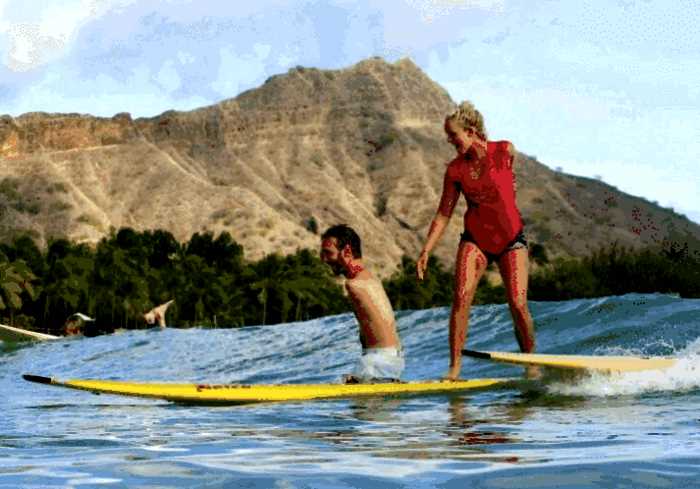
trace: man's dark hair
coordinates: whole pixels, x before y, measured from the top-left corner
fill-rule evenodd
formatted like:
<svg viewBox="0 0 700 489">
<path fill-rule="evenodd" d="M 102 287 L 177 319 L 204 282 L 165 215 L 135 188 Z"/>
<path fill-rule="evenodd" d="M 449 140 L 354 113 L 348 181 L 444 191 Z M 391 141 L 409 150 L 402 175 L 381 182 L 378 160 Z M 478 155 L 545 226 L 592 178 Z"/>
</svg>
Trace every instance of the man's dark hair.
<svg viewBox="0 0 700 489">
<path fill-rule="evenodd" d="M 347 245 L 349 245 L 354 258 L 362 258 L 361 240 L 358 234 L 350 227 L 344 224 L 339 224 L 331 227 L 322 234 L 321 239 L 336 238 L 338 250 L 342 250 Z"/>
</svg>

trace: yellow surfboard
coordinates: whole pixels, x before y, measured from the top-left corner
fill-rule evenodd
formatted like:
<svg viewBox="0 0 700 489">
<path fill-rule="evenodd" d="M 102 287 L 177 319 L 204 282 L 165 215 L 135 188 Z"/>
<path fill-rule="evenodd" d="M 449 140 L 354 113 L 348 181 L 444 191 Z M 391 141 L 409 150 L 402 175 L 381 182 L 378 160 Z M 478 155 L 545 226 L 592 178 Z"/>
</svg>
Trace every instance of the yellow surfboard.
<svg viewBox="0 0 700 489">
<path fill-rule="evenodd" d="M 22 375 L 28 381 L 99 393 L 161 399 L 175 402 L 193 404 L 239 404 L 280 401 L 297 401 L 319 399 L 360 397 L 358 396 L 423 394 L 455 392 L 506 385 L 515 379 L 493 378 L 452 381 L 425 381 L 394 383 L 356 384 L 195 384 L 130 382 L 106 380 L 88 380 L 74 379 L 62 381 L 54 378 L 31 375 Z"/>
<path fill-rule="evenodd" d="M 535 354 L 486 351 L 463 350 L 463 355 L 500 362 L 529 366 L 536 366 L 567 369 L 575 369 L 614 372 L 624 372 L 666 369 L 676 364 L 676 359 L 665 357 L 604 356 Z"/>
</svg>

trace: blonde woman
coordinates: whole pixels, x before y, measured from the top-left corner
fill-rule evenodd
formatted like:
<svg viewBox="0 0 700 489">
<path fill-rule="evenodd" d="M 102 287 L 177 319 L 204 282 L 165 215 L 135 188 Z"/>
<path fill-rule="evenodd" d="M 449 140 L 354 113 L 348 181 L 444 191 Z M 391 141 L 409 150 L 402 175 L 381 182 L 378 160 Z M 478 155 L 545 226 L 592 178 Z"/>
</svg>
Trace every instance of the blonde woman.
<svg viewBox="0 0 700 489">
<path fill-rule="evenodd" d="M 523 233 L 523 223 L 515 200 L 515 176 L 512 168 L 515 154 L 514 146 L 508 141 L 488 141 L 482 114 L 469 102 L 464 101 L 445 119 L 444 126 L 448 142 L 455 147 L 457 155 L 448 165 L 445 174 L 441 199 L 424 247 L 417 262 L 417 278 L 422 281 L 426 270 L 429 255 L 442 237 L 460 195 L 464 195 L 468 208 L 464 216 L 464 229 L 458 249 L 455 268 L 454 294 L 449 327 L 450 364 L 446 379 L 455 380 L 460 376 L 462 351 L 467 336 L 469 312 L 477 286 L 489 263 L 496 262 L 503 280 L 515 328 L 515 334 L 522 352 L 533 352 L 535 348 L 534 326 L 527 303 L 528 269 L 529 264 L 527 243 Z"/>
</svg>

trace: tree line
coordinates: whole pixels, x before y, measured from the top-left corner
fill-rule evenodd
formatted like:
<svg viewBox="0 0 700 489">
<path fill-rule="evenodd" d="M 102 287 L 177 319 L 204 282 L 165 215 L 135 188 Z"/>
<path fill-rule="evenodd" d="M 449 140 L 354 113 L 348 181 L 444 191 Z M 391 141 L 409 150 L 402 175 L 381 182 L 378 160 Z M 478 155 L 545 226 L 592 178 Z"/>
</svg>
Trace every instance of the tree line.
<svg viewBox="0 0 700 489">
<path fill-rule="evenodd" d="M 104 238 L 94 247 L 61 239 L 51 241 L 45 251 L 40 250 L 30 237 L 22 236 L 0 246 L 0 273 L 6 268 L 13 274 L 0 275 L 0 299 L 0 316 L 4 322 L 41 331 L 61 333 L 65 319 L 77 311 L 96 319 L 88 324 L 90 334 L 106 333 L 118 328 L 146 328 L 142 314 L 158 304 L 175 299 L 166 316 L 167 323 L 183 327 L 193 326 L 228 327 L 291 322 L 344 312 L 349 309 L 341 289 L 314 251 L 302 250 L 284 257 L 274 254 L 257 261 L 246 261 L 241 246 L 226 232 L 216 236 L 211 233 L 196 233 L 185 243 L 178 242 L 171 233 L 161 230 L 138 232 L 124 227 Z"/>
<path fill-rule="evenodd" d="M 141 314 L 158 304 L 175 299 L 167 314 L 167 324 L 178 326 L 231 327 L 300 321 L 350 311 L 351 307 L 327 266 L 320 261 L 317 250 L 301 250 L 286 256 L 271 254 L 257 261 L 246 260 L 241 246 L 228 234 L 196 233 L 186 242 L 180 243 L 168 231 L 158 230 L 138 232 L 127 227 L 111 233 L 94 246 L 56 239 L 42 251 L 29 236 L 22 236 L 0 246 L 0 322 L 60 335 L 66 318 L 78 311 L 94 318 L 86 334 L 108 333 L 118 328 L 146 328 Z M 700 256 L 686 247 L 667 243 L 662 246 L 640 250 L 624 248 L 614 244 L 581 259 L 563 258 L 550 262 L 542 245 L 531 245 L 531 259 L 539 264 L 530 277 L 530 300 L 563 300 L 639 292 L 677 293 L 684 297 L 700 297 Z M 415 261 L 404 256 L 398 269 L 384 284 L 395 310 L 420 309 L 449 305 L 452 300 L 453 275 L 434 257 L 430 257 L 425 281 L 419 284 L 415 278 Z M 475 304 L 506 302 L 503 285 L 493 285 L 482 279 L 475 298 Z"/>
</svg>

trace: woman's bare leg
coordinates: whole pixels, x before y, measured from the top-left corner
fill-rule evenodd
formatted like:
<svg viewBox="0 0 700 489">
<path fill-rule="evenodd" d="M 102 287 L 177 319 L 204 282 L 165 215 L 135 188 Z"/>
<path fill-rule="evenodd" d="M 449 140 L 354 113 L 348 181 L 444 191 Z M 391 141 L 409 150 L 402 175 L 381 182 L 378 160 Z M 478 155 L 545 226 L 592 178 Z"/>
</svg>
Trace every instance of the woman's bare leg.
<svg viewBox="0 0 700 489">
<path fill-rule="evenodd" d="M 448 372 L 445 378 L 449 380 L 455 380 L 459 378 L 461 367 L 461 351 L 464 346 L 468 330 L 468 323 L 469 313 L 478 283 L 486 269 L 487 263 L 486 257 L 474 243 L 462 241 L 459 246 L 455 268 L 455 278 L 452 309 L 450 317 L 449 330 L 450 364 Z"/>
<path fill-rule="evenodd" d="M 529 259 L 527 247 L 512 249 L 502 256 L 499 261 L 499 268 L 503 281 L 514 324 L 515 334 L 521 351 L 531 353 L 535 351 L 535 341 L 534 324 L 528 306 L 527 295 L 529 268 Z"/>
<path fill-rule="evenodd" d="M 535 351 L 536 344 L 535 340 L 534 323 L 530 314 L 527 301 L 527 294 L 529 267 L 529 257 L 527 248 L 523 247 L 508 251 L 499 261 L 499 269 L 503 280 L 514 325 L 514 330 L 521 352 L 531 353 Z M 542 377 L 541 368 L 534 366 L 526 367 L 525 377 L 532 379 L 538 379 Z"/>
</svg>

